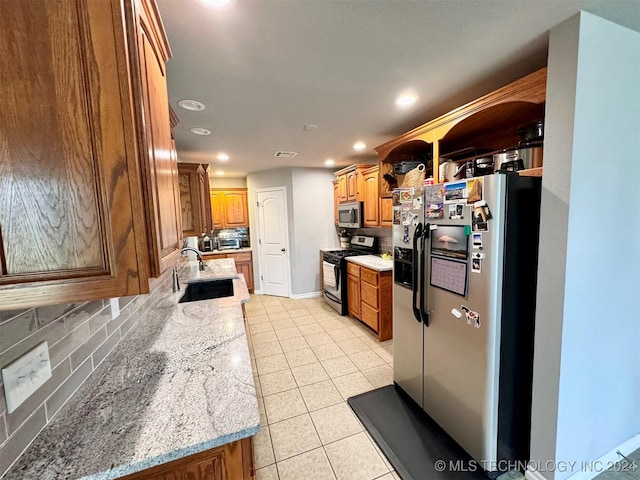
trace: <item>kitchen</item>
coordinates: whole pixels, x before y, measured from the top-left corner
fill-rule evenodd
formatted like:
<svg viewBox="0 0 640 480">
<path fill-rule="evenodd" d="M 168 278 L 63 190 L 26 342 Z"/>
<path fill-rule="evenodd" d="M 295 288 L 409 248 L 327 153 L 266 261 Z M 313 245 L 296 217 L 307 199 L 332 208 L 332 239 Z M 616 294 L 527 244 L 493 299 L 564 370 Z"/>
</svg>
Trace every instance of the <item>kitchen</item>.
<svg viewBox="0 0 640 480">
<path fill-rule="evenodd" d="M 578 27 L 575 22 L 553 31 L 550 41 L 548 94 L 546 117 L 545 157 L 543 183 L 547 182 L 547 195 L 543 196 L 543 211 L 547 209 L 541 224 L 541 243 L 548 253 L 541 255 L 540 278 L 556 279 L 540 286 L 538 305 L 544 305 L 544 310 L 536 315 L 536 336 L 546 340 L 535 342 L 541 353 L 536 356 L 537 370 L 546 374 L 534 376 L 534 396 L 532 446 L 532 458 L 557 459 L 578 458 L 586 460 L 596 459 L 630 439 L 638 429 L 637 421 L 627 421 L 638 417 L 636 396 L 637 374 L 628 370 L 637 358 L 637 329 L 629 317 L 632 307 L 625 298 L 637 297 L 636 253 L 624 251 L 626 262 L 606 250 L 607 230 L 612 229 L 624 236 L 637 234 L 637 218 L 606 210 L 604 205 L 590 205 L 592 193 L 600 190 L 599 182 L 606 171 L 608 181 L 634 181 L 638 172 L 623 162 L 637 157 L 637 148 L 633 140 L 624 141 L 625 125 L 635 125 L 633 113 L 627 115 L 622 125 L 620 115 L 633 101 L 621 94 L 619 99 L 614 93 L 629 92 L 618 88 L 612 79 L 606 96 L 598 97 L 603 104 L 591 104 L 582 96 L 565 95 L 565 89 L 572 84 L 579 94 L 587 86 L 571 76 L 570 68 L 577 68 L 577 49 L 584 55 L 590 54 L 586 66 L 602 61 L 598 52 L 587 49 L 588 43 L 577 42 L 577 33 L 596 36 L 607 24 L 587 16 Z M 274 161 L 269 171 L 247 175 L 246 186 L 249 192 L 249 205 L 254 204 L 253 191 L 287 185 L 287 210 L 289 214 L 289 240 L 291 248 L 291 276 L 292 294 L 301 296 L 319 291 L 318 248 L 338 244 L 334 228 L 327 229 L 318 219 L 325 218 L 328 225 L 333 221 L 333 208 L 330 186 L 334 169 L 319 167 L 310 172 L 317 178 L 308 178 L 306 169 L 290 166 L 280 160 Z M 34 332 L 42 337 L 66 327 L 55 320 L 81 305 L 59 305 L 57 293 L 33 287 L 5 289 L 1 301 L 17 301 L 19 305 L 11 309 L 24 316 L 21 322 L 11 322 L 12 331 L 3 329 L 3 351 L 25 339 L 21 348 L 38 339 L 33 337 Z M 142 255 L 133 253 L 144 248 L 142 229 L 130 228 L 125 221 L 92 229 L 93 235 L 83 239 L 93 256 L 84 263 L 93 267 L 104 264 L 100 259 L 104 258 L 133 272 L 166 270 L 165 266 L 178 258 L 176 254 L 158 255 L 153 264 L 146 266 Z M 104 303 L 84 305 L 84 317 L 100 314 L 94 321 L 95 329 L 87 328 L 88 348 L 102 346 L 108 336 L 98 327 L 107 323 L 105 308 L 111 308 L 110 298 L 121 297 L 117 302 L 125 316 L 145 302 L 126 293 L 135 291 L 135 285 L 144 286 L 145 278 L 133 276 L 112 280 L 105 277 L 103 267 L 95 279 L 76 286 L 75 291 L 91 291 L 99 298 L 105 299 Z M 23 258 L 34 258 L 41 264 L 48 259 L 59 258 L 58 251 L 65 249 L 65 237 L 48 236 L 42 239 L 26 237 Z M 25 420 L 32 432 L 41 417 L 30 414 L 37 411 L 42 402 L 37 403 L 22 419 L 14 418 L 7 427 L 9 435 L 0 428 L 3 459 L 18 445 L 15 431 L 24 432 L 30 429 L 17 430 Z M 133 177 L 124 180 L 101 168 L 100 172 L 118 192 L 118 198 L 130 198 L 141 204 Z M 572 136 L 584 143 L 567 144 L 563 128 L 574 124 L 573 111 L 582 119 L 589 119 L 590 128 L 578 123 Z M 129 225 L 140 226 L 145 220 L 136 215 L 141 211 L 119 203 L 113 209 L 131 218 Z M 118 144 L 126 145 L 126 151 L 143 150 L 123 127 Z M 625 205 L 634 201 L 626 189 L 613 187 L 616 204 Z M 599 258 L 596 275 L 586 275 L 581 260 Z M 580 228 L 593 227 L 594 206 L 598 208 L 598 218 L 605 226 L 604 231 L 595 233 Z M 167 236 L 157 235 L 152 247 L 161 252 L 168 251 Z M 591 427 L 583 421 L 594 411 L 600 412 L 603 424 Z M 87 368 L 80 370 L 71 362 L 74 375 L 68 389 L 80 382 Z M 92 249 L 101 231 L 112 233 L 111 240 L 104 242 L 100 249 Z M 615 382 L 608 380 L 610 371 L 628 372 L 630 379 Z M 611 327 L 606 338 L 593 334 L 606 318 Z M 584 359 L 585 346 L 589 352 L 605 352 L 596 358 L 606 367 L 596 365 L 596 359 Z M 60 205 L 57 214 L 75 211 L 74 203 Z M 566 158 L 580 159 L 582 168 L 574 170 Z M 586 234 L 595 239 L 593 244 L 585 245 L 579 241 Z M 113 78 L 102 87 L 116 89 L 118 81 Z M 424 121 L 417 121 L 409 124 L 398 133 L 410 130 Z M 593 437 L 597 432 L 599 441 L 590 443 L 577 440 Z M 217 177 L 212 180 L 212 186 L 226 188 L 225 183 L 215 184 L 221 180 Z M 114 248 L 120 249 L 124 244 L 128 249 L 115 256 Z M 259 265 L 254 261 L 254 276 L 260 276 Z M 602 158 L 614 158 L 604 167 L 600 165 Z M 105 130 L 104 134 L 113 140 L 117 133 Z M 623 36 L 623 45 L 633 45 L 632 41 Z M 130 269 L 132 258 L 137 258 L 137 267 Z M 443 109 L 442 113 L 465 102 L 460 102 Z M 70 89 L 70 97 L 60 101 L 71 102 L 74 90 Z M 616 31 L 615 35 L 627 35 L 627 30 Z M 125 115 L 117 112 L 107 112 L 119 118 Z M 322 188 L 317 184 L 320 177 L 325 179 Z M 616 53 L 622 56 L 624 51 L 615 46 Z M 599 246 L 598 256 L 593 257 L 595 246 Z M 3 217 L 4 239 L 8 235 Z M 29 131 L 38 131 L 38 125 L 32 125 Z M 135 240 L 125 233 L 135 231 Z M 38 303 L 38 311 L 27 307 Z M 3 314 L 2 321 L 15 318 Z M 387 138 L 371 144 L 380 146 Z M 614 61 L 616 57 L 608 52 L 606 56 Z M 102 72 L 104 82 L 110 70 Z M 598 124 L 598 136 L 591 130 Z M 597 280 L 609 278 L 607 285 Z M 42 249 L 32 248 L 35 241 Z M 256 225 L 254 213 L 250 225 Z M 183 96 L 187 94 L 179 92 L 171 95 Z M 578 62 L 587 62 L 582 55 Z M 12 120 L 6 119 L 3 123 L 9 125 Z M 47 212 L 45 204 L 38 207 Z M 169 62 L 169 82 L 172 69 Z M 9 423 L 5 414 L 2 421 Z M 10 253 L 16 249 L 4 248 Z M 319 212 L 312 216 L 308 211 Z M 3 158 L 3 168 L 8 167 Z M 617 22 L 623 23 L 624 15 Z M 138 111 L 135 118 L 142 118 Z M 621 232 L 620 225 L 627 225 Z M 549 479 L 550 473 L 542 472 Z M 179 151 L 181 159 L 186 155 Z M 59 263 L 51 266 L 59 269 Z M 471 101 L 476 95 L 465 99 Z M 37 235 L 38 229 L 30 234 Z M 437 117 L 433 115 L 422 120 Z M 102 350 L 109 350 L 105 344 Z"/>
</svg>

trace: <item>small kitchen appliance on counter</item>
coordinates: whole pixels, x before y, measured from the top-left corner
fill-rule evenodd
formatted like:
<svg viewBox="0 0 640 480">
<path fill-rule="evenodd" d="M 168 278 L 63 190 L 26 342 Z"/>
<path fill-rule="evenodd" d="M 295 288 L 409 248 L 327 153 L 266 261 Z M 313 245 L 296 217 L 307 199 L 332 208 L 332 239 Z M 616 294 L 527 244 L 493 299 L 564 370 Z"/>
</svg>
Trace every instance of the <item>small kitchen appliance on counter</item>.
<svg viewBox="0 0 640 480">
<path fill-rule="evenodd" d="M 240 239 L 238 234 L 235 229 L 225 229 L 218 232 L 217 239 L 217 249 L 221 250 L 240 249 Z"/>
<path fill-rule="evenodd" d="M 369 255 L 375 253 L 376 237 L 362 236 L 358 235 L 352 237 L 350 244 L 348 249 L 325 251 L 323 254 L 323 260 L 322 264 L 323 272 L 323 296 L 326 302 L 339 313 L 346 316 L 348 310 L 347 301 L 347 278 L 346 257 L 357 255 Z"/>
</svg>

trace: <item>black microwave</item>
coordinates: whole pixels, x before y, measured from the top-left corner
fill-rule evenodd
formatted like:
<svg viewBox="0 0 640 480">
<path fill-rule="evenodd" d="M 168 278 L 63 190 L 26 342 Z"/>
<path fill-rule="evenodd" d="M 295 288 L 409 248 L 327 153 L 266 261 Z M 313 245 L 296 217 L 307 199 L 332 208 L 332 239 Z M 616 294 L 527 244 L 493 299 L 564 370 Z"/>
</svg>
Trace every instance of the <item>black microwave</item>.
<svg viewBox="0 0 640 480">
<path fill-rule="evenodd" d="M 349 203 L 343 203 L 338 205 L 338 226 L 346 228 L 362 228 L 362 202 L 351 202 Z"/>
</svg>

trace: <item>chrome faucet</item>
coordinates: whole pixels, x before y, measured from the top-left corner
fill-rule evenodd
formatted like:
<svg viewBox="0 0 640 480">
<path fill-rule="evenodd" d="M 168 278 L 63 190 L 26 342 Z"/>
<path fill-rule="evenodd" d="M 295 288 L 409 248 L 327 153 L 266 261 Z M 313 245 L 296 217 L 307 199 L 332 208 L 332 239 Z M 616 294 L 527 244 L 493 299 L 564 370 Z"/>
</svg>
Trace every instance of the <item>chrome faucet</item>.
<svg viewBox="0 0 640 480">
<path fill-rule="evenodd" d="M 203 271 L 205 270 L 201 252 L 198 250 L 194 248 L 190 247 L 185 247 L 180 250 L 180 253 L 183 254 L 187 251 L 192 251 L 196 253 L 199 264 L 199 271 Z"/>
</svg>

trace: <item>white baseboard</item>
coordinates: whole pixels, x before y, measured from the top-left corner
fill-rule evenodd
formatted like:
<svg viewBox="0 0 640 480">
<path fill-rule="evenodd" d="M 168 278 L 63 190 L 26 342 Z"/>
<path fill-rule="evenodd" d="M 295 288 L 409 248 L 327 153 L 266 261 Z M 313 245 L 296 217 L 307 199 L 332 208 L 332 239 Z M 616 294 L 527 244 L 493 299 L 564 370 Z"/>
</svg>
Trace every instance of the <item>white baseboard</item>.
<svg viewBox="0 0 640 480">
<path fill-rule="evenodd" d="M 318 297 L 322 295 L 322 291 L 316 291 L 318 292 L 313 292 L 302 294 L 292 294 L 291 293 L 290 298 L 295 299 L 302 299 L 313 298 Z"/>
<path fill-rule="evenodd" d="M 636 450 L 640 448 L 640 434 L 638 434 L 614 448 L 604 455 L 599 458 L 592 461 L 582 461 L 591 467 L 586 470 L 581 470 L 568 477 L 567 480 L 591 480 L 611 466 L 622 459 L 617 453 L 619 450 L 623 455 L 627 456 Z M 526 480 L 546 480 L 539 472 L 534 470 L 530 466 L 525 473 Z"/>
<path fill-rule="evenodd" d="M 316 291 L 318 292 L 313 292 L 302 294 L 292 294 L 287 298 L 296 299 L 302 299 L 313 298 L 318 297 L 322 295 L 322 291 Z M 253 291 L 255 295 L 262 295 L 262 294 L 261 290 L 257 290 L 257 289 Z M 286 298 L 288 297 L 283 297 Z"/>
</svg>

